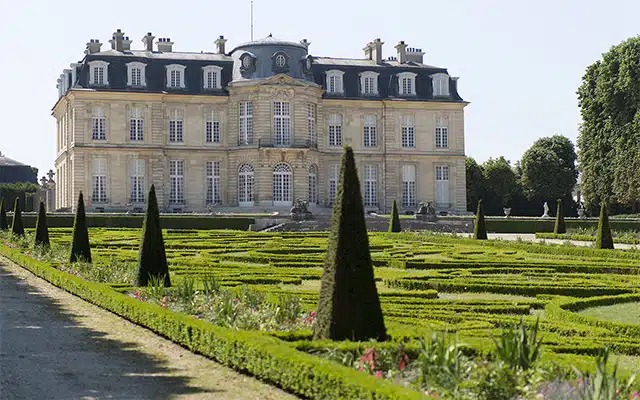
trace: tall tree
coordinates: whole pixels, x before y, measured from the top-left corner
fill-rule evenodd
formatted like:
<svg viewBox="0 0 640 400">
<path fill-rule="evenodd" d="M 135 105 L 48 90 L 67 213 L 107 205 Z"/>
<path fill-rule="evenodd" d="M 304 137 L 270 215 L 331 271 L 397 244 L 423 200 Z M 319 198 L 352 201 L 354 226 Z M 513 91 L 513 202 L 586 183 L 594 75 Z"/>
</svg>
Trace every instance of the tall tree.
<svg viewBox="0 0 640 400">
<path fill-rule="evenodd" d="M 148 286 L 151 279 L 159 279 L 163 280 L 165 288 L 171 286 L 165 249 L 160 222 L 159 210 L 154 185 L 152 185 L 147 198 L 147 205 L 145 217 L 142 230 L 143 234 L 139 254 L 137 270 L 136 286 Z"/>
<path fill-rule="evenodd" d="M 4 198 L 0 198 L 0 230 L 8 230 L 9 226 L 6 212 L 6 208 L 4 202 Z"/>
<path fill-rule="evenodd" d="M 76 213 L 74 221 L 71 247 L 70 254 L 70 262 L 75 262 L 79 260 L 91 263 L 92 260 L 85 210 L 82 191 L 79 194 Z"/>
<path fill-rule="evenodd" d="M 14 205 L 14 212 L 12 224 L 12 231 L 15 236 L 24 236 L 24 226 L 23 224 L 21 207 L 19 198 L 16 198 Z"/>
<path fill-rule="evenodd" d="M 41 246 L 45 248 L 49 248 L 50 244 L 46 214 L 44 202 L 40 201 L 39 212 L 36 225 L 36 230 L 35 235 L 34 246 Z"/>
<path fill-rule="evenodd" d="M 328 247 L 321 284 L 316 323 L 314 327 L 314 339 L 324 339 L 362 341 L 370 339 L 385 340 L 387 336 L 375 281 L 365 221 L 362 196 L 352 148 L 347 146 L 343 155 L 338 186 L 331 219 L 332 227 L 328 242 Z"/>
<path fill-rule="evenodd" d="M 388 232 L 401 232 L 401 225 L 397 208 L 396 200 L 394 198 L 392 205 L 392 209 L 390 221 L 388 229 Z"/>
<path fill-rule="evenodd" d="M 467 211 L 474 211 L 474 206 L 477 205 L 478 201 L 486 196 L 487 184 L 483 169 L 472 157 L 465 157 L 466 177 L 466 185 L 467 207 Z"/>
<path fill-rule="evenodd" d="M 483 164 L 483 168 L 487 184 L 486 200 L 484 202 L 485 212 L 489 215 L 502 215 L 502 211 L 503 207 L 511 207 L 513 198 L 517 196 L 522 190 L 518 181 L 515 172 L 508 161 L 502 156 L 496 159 L 491 158 Z"/>
</svg>

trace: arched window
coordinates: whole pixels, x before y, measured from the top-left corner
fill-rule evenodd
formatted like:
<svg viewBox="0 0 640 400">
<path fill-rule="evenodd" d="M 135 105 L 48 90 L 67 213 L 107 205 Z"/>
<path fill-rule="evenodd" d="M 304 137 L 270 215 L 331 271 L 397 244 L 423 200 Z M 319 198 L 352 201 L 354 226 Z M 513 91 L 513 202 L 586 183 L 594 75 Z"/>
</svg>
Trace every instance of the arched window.
<svg viewBox="0 0 640 400">
<path fill-rule="evenodd" d="M 314 165 L 310 165 L 308 171 L 308 202 L 311 204 L 316 204 L 318 195 L 317 194 L 317 167 Z"/>
<path fill-rule="evenodd" d="M 273 200 L 275 206 L 288 206 L 292 204 L 292 171 L 290 166 L 284 163 L 277 163 L 273 169 Z"/>
<path fill-rule="evenodd" d="M 253 192 L 254 182 L 254 171 L 253 167 L 249 164 L 244 164 L 239 167 L 238 184 L 238 201 L 240 206 L 253 206 L 254 196 Z"/>
</svg>

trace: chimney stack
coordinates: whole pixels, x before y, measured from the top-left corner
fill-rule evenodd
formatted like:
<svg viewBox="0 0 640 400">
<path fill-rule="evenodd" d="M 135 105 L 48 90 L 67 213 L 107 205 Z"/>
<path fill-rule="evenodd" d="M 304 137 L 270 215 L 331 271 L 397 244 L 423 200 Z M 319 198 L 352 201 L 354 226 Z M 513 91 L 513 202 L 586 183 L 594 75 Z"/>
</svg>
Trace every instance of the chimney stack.
<svg viewBox="0 0 640 400">
<path fill-rule="evenodd" d="M 421 50 L 423 49 L 409 47 L 408 49 L 407 47 L 406 57 L 408 62 L 414 62 L 422 64 L 423 62 L 423 57 L 425 53 Z"/>
<path fill-rule="evenodd" d="M 170 38 L 159 38 L 157 42 L 156 41 L 157 46 L 157 50 L 160 52 L 172 52 L 172 47 L 173 43 Z"/>
<path fill-rule="evenodd" d="M 102 44 L 103 43 L 100 43 L 98 39 L 90 39 L 90 41 L 85 45 L 87 46 L 85 52 L 87 54 L 92 54 L 100 52 Z"/>
<path fill-rule="evenodd" d="M 153 52 L 153 40 L 155 39 L 155 35 L 154 37 L 151 32 L 148 32 L 142 39 L 145 49 L 145 51 L 152 52 Z"/>
<path fill-rule="evenodd" d="M 305 38 L 301 40 L 300 43 L 301 44 L 307 48 L 308 50 L 308 48 L 311 43 L 312 42 L 308 42 L 306 38 Z"/>
<path fill-rule="evenodd" d="M 407 46 L 404 41 L 400 41 L 395 47 L 397 51 L 397 61 L 401 64 L 403 64 L 407 62 L 406 52 L 406 48 Z"/>
<path fill-rule="evenodd" d="M 382 62 L 382 46 L 385 42 L 382 42 L 380 38 L 376 38 L 370 45 L 371 51 L 371 55 L 370 59 L 374 60 L 377 64 L 381 64 Z"/>
<path fill-rule="evenodd" d="M 225 39 L 223 35 L 220 35 L 218 39 L 214 42 L 216 46 L 217 50 L 217 53 L 220 54 L 224 55 L 226 53 L 225 50 L 225 44 L 227 40 L 228 39 Z"/>
<path fill-rule="evenodd" d="M 364 50 L 365 58 L 366 59 L 371 60 L 372 58 L 372 50 L 373 44 L 374 43 L 370 42 L 362 49 Z"/>
<path fill-rule="evenodd" d="M 128 36 L 125 36 L 123 39 L 122 43 L 123 45 L 123 51 L 129 51 L 131 50 L 131 46 L 132 40 L 130 40 Z"/>
<path fill-rule="evenodd" d="M 122 29 L 118 29 L 113 33 L 112 38 L 109 42 L 111 43 L 111 48 L 122 53 L 123 49 L 124 33 L 120 30 Z"/>
</svg>

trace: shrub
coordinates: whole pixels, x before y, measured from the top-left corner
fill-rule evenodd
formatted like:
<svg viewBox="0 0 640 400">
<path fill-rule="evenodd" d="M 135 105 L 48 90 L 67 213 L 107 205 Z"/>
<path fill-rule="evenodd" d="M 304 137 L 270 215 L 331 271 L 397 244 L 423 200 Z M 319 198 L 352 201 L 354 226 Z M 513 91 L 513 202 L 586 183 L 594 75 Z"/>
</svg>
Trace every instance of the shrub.
<svg viewBox="0 0 640 400">
<path fill-rule="evenodd" d="M 602 202 L 596 237 L 595 248 L 600 249 L 613 249 L 614 245 L 608 217 L 606 202 Z"/>
<path fill-rule="evenodd" d="M 35 235 L 34 246 L 41 246 L 46 248 L 50 247 L 48 228 L 46 216 L 46 212 L 44 202 L 41 201 L 40 203 Z"/>
<path fill-rule="evenodd" d="M 159 212 L 154 185 L 152 185 L 148 196 L 146 213 L 143 225 L 143 233 L 138 260 L 138 266 L 136 282 L 136 286 L 147 286 L 151 277 L 162 278 L 166 287 L 171 286 L 165 249 L 160 222 Z"/>
<path fill-rule="evenodd" d="M 14 212 L 12 224 L 12 231 L 15 236 L 24 236 L 24 227 L 22 219 L 20 202 L 19 198 L 15 198 Z"/>
<path fill-rule="evenodd" d="M 626 382 L 623 382 L 618 375 L 618 364 L 616 363 L 610 373 L 607 367 L 609 351 L 606 347 L 601 349 L 596 359 L 596 370 L 594 376 L 584 375 L 578 371 L 581 383 L 578 389 L 581 399 L 586 400 L 614 400 L 630 398 L 632 386 L 636 378 L 637 374 L 632 375 Z"/>
<path fill-rule="evenodd" d="M 499 341 L 492 335 L 492 338 L 496 346 L 496 352 L 499 359 L 514 368 L 519 368 L 524 371 L 531 369 L 539 359 L 541 350 L 542 338 L 538 338 L 539 324 L 538 318 L 535 324 L 529 331 L 521 318 L 520 322 L 516 330 L 509 328 L 504 330 Z"/>
<path fill-rule="evenodd" d="M 80 192 L 78 197 L 77 208 L 74 222 L 70 255 L 70 262 L 73 263 L 80 260 L 91 264 L 91 250 L 89 240 L 83 196 L 82 192 Z"/>
<path fill-rule="evenodd" d="M 439 332 L 433 331 L 431 337 L 426 339 L 419 338 L 420 349 L 418 359 L 418 366 L 421 373 L 421 377 L 422 383 L 429 386 L 435 383 L 442 388 L 449 392 L 455 397 L 462 383 L 468 376 L 468 362 L 461 349 L 462 345 L 458 343 L 457 336 L 446 332 Z"/>
<path fill-rule="evenodd" d="M 332 226 L 328 241 L 328 247 L 322 279 L 316 324 L 314 328 L 314 339 L 352 340 L 357 341 L 371 339 L 385 340 L 387 336 L 380 303 L 375 282 L 364 215 L 363 202 L 352 148 L 346 146 L 342 159 L 340 178 L 331 220 Z"/>
<path fill-rule="evenodd" d="M 392 207 L 391 217 L 388 232 L 401 232 L 401 226 L 397 208 L 396 200 L 393 200 Z"/>
<path fill-rule="evenodd" d="M 8 224 L 6 210 L 4 202 L 4 198 L 0 199 L 0 231 L 8 230 Z"/>
<path fill-rule="evenodd" d="M 562 204 L 562 199 L 558 199 L 557 204 L 556 221 L 555 219 L 554 232 L 556 234 L 562 234 L 566 233 L 566 227 L 563 213 Z"/>
<path fill-rule="evenodd" d="M 474 238 L 480 240 L 487 240 L 487 233 L 484 216 L 482 204 L 482 199 L 478 201 L 477 213 L 474 224 Z"/>
</svg>

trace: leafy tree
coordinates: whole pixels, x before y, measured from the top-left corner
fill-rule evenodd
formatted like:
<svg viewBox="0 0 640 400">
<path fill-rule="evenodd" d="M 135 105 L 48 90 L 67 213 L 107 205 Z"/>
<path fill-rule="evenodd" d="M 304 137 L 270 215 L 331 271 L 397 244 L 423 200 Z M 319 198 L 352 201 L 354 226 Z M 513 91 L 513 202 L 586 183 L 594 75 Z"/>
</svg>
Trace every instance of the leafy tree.
<svg viewBox="0 0 640 400">
<path fill-rule="evenodd" d="M 467 211 L 474 211 L 474 207 L 480 199 L 486 196 L 487 184 L 483 169 L 472 157 L 465 157 L 466 177 Z"/>
<path fill-rule="evenodd" d="M 12 231 L 15 236 L 24 236 L 24 227 L 21 212 L 20 199 L 16 197 L 14 205 L 14 212 L 12 224 Z"/>
<path fill-rule="evenodd" d="M 600 249 L 614 249 L 614 244 L 610 228 L 607 210 L 607 206 L 605 202 L 602 202 L 597 231 L 595 246 L 595 248 Z"/>
<path fill-rule="evenodd" d="M 37 220 L 34 244 L 35 247 L 40 246 L 47 248 L 51 247 L 49 238 L 48 227 L 44 202 L 40 202 L 38 218 Z"/>
<path fill-rule="evenodd" d="M 5 205 L 4 202 L 4 198 L 0 198 L 0 230 L 8 230 L 9 226 L 8 227 L 8 222 Z"/>
<path fill-rule="evenodd" d="M 388 232 L 401 232 L 401 225 L 398 213 L 397 207 L 396 200 L 393 200 L 392 207 L 391 217 Z"/>
<path fill-rule="evenodd" d="M 82 191 L 79 194 L 76 213 L 74 221 L 70 257 L 70 262 L 76 262 L 79 260 L 85 261 L 91 264 L 91 254 L 85 210 Z"/>
<path fill-rule="evenodd" d="M 482 199 L 480 199 L 477 204 L 477 212 L 476 217 L 474 223 L 474 238 L 480 240 L 488 240 L 484 215 L 482 204 Z"/>
<path fill-rule="evenodd" d="M 164 281 L 164 286 L 167 287 L 171 286 L 167 261 L 160 220 L 159 210 L 154 185 L 152 185 L 147 198 L 147 207 L 143 227 L 143 234 L 139 253 L 136 282 L 136 286 L 148 286 L 152 279 L 160 279 Z"/>
<path fill-rule="evenodd" d="M 566 233 L 566 229 L 563 211 L 562 204 L 562 199 L 558 199 L 557 202 L 557 207 L 556 218 L 554 228 L 554 233 L 557 234 L 562 234 Z"/>
<path fill-rule="evenodd" d="M 338 186 L 331 220 L 332 226 L 328 242 L 328 247 L 322 279 L 316 324 L 314 328 L 314 339 L 324 339 L 362 341 L 372 339 L 385 340 L 387 336 L 374 276 L 364 215 L 363 201 L 352 148 L 347 146 L 343 155 Z"/>
<path fill-rule="evenodd" d="M 483 164 L 483 168 L 487 184 L 486 202 L 485 203 L 487 215 L 501 215 L 503 212 L 503 207 L 511 207 L 513 198 L 518 196 L 522 190 L 515 173 L 508 160 L 501 156 L 495 160 L 491 158 Z"/>
</svg>

